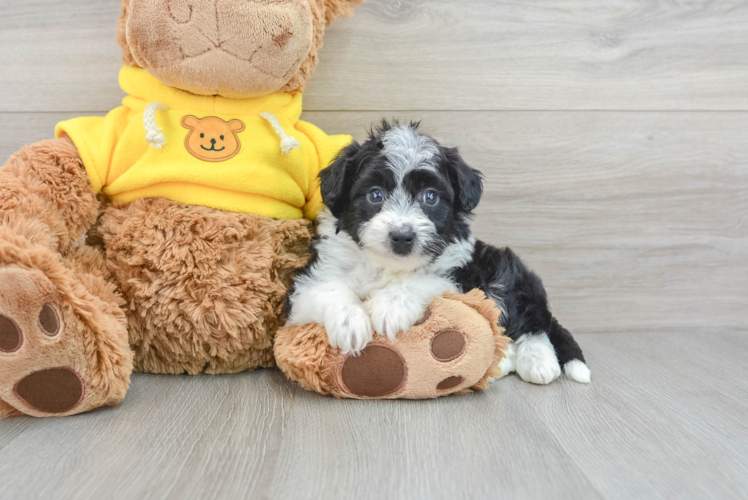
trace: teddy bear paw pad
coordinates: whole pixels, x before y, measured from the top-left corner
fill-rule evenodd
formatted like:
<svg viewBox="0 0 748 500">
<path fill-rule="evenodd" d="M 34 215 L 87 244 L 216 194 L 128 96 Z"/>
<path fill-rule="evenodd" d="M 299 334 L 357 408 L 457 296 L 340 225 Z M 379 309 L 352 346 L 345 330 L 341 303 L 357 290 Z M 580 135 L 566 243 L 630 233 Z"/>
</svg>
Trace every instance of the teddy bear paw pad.
<svg viewBox="0 0 748 500">
<path fill-rule="evenodd" d="M 450 376 L 441 381 L 437 386 L 437 390 L 445 390 L 452 389 L 460 385 L 464 381 L 464 377 L 460 376 Z"/>
<path fill-rule="evenodd" d="M 460 357 L 464 352 L 467 345 L 467 340 L 465 336 L 461 331 L 454 329 L 450 329 L 441 331 L 435 334 L 431 341 L 431 352 L 435 359 L 441 362 L 447 362 L 452 361 Z"/>
<path fill-rule="evenodd" d="M 348 356 L 341 365 L 340 379 L 347 391 L 352 394 L 361 397 L 369 397 L 373 398 L 386 396 L 397 392 L 405 383 L 407 376 L 407 369 L 402 356 L 390 347 L 381 344 L 371 343 L 357 356 Z"/>
<path fill-rule="evenodd" d="M 21 346 L 23 337 L 20 329 L 14 321 L 6 316 L 0 314 L 0 352 L 8 353 L 17 351 Z"/>
<path fill-rule="evenodd" d="M 44 369 L 27 375 L 14 386 L 14 393 L 29 406 L 38 411 L 46 413 L 65 413 L 75 408 L 82 401 L 85 391 L 83 381 L 75 371 L 66 367 Z"/>
</svg>

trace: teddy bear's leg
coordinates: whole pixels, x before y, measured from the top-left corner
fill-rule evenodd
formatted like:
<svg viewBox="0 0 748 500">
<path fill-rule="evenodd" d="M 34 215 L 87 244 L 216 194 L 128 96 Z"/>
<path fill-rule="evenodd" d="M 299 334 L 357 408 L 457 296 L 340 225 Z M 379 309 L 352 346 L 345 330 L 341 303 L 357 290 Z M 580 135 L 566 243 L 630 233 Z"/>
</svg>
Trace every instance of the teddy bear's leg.
<svg viewBox="0 0 748 500">
<path fill-rule="evenodd" d="M 161 198 L 151 198 L 108 207 L 98 230 L 106 248 L 107 262 L 127 303 L 130 340 L 135 352 L 136 371 L 159 373 L 225 373 L 274 366 L 272 340 L 283 319 L 283 309 L 288 287 L 296 271 L 306 264 L 310 239 L 310 222 L 303 220 L 276 220 L 249 214 L 232 213 L 199 206 L 188 206 Z"/>
<path fill-rule="evenodd" d="M 75 248 L 75 244 L 96 219 L 98 207 L 76 149 L 69 139 L 57 139 L 26 147 L 14 155 L 0 172 L 0 401 L 0 417 L 21 413 L 37 416 L 69 415 L 117 402 L 123 398 L 128 387 L 132 364 L 121 300 L 107 276 L 103 258 L 94 249 L 85 247 Z"/>
</svg>

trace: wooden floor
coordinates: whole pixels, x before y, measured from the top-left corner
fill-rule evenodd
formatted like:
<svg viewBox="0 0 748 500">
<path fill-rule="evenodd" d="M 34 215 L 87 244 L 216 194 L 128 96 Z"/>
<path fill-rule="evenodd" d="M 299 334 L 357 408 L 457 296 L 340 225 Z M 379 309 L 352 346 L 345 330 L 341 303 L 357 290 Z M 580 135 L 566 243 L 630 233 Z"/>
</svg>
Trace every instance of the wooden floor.
<svg viewBox="0 0 748 500">
<path fill-rule="evenodd" d="M 548 386 L 532 386 L 513 376 L 498 381 L 484 393 L 424 401 L 343 401 L 306 392 L 274 370 L 227 376 L 175 376 L 135 375 L 130 393 L 121 406 L 63 419 L 16 418 L 0 422 L 0 498 L 190 498 L 213 499 L 236 498 L 445 498 L 612 498 L 747 498 L 748 490 L 748 346 L 745 333 L 671 333 L 583 334 L 579 336 L 595 375 L 590 387 L 563 380 Z"/>
<path fill-rule="evenodd" d="M 367 0 L 356 15 L 329 28 L 317 73 L 305 93 L 305 118 L 331 133 L 348 132 L 361 139 L 370 124 L 384 116 L 423 120 L 423 128 L 448 145 L 460 146 L 467 161 L 486 174 L 486 195 L 478 210 L 477 235 L 496 244 L 512 246 L 544 279 L 557 317 L 578 336 L 593 372 L 593 384 L 584 386 L 561 380 L 547 387 L 531 386 L 512 375 L 481 394 L 421 402 L 343 402 L 304 392 L 273 371 L 211 377 L 135 376 L 128 397 L 120 406 L 71 418 L 46 420 L 23 418 L 0 421 L 0 498 L 670 498 L 748 498 L 748 288 L 748 3 L 744 0 L 504 0 Z M 51 137 L 55 122 L 75 116 L 105 113 L 119 104 L 119 50 L 113 39 L 119 4 L 111 0 L 0 0 L 0 162 L 25 144 Z"/>
</svg>

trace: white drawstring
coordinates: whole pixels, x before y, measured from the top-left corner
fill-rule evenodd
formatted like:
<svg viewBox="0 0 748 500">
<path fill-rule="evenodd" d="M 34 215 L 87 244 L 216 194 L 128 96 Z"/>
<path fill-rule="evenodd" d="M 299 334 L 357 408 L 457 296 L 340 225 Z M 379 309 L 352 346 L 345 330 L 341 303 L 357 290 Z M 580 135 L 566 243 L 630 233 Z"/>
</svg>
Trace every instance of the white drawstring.
<svg viewBox="0 0 748 500">
<path fill-rule="evenodd" d="M 300 147 L 300 143 L 292 136 L 288 136 L 280 124 L 278 120 L 272 113 L 263 112 L 258 115 L 269 122 L 276 133 L 281 139 L 280 146 L 283 154 L 289 155 L 292 150 Z"/>
<path fill-rule="evenodd" d="M 157 111 L 164 111 L 168 109 L 166 106 L 158 102 L 154 102 L 147 105 L 143 114 L 143 125 L 146 131 L 146 140 L 150 146 L 160 151 L 166 142 L 166 138 L 164 134 L 159 131 L 163 128 L 157 126 L 155 116 Z"/>
</svg>

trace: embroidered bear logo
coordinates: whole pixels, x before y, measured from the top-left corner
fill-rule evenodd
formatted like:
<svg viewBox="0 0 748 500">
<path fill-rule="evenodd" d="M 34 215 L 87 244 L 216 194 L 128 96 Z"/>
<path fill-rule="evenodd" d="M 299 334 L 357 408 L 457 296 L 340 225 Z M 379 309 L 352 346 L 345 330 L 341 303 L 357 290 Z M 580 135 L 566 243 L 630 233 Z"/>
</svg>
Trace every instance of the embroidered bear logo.
<svg viewBox="0 0 748 500">
<path fill-rule="evenodd" d="M 218 162 L 227 160 L 237 155 L 242 147 L 237 134 L 245 129 L 244 123 L 236 118 L 228 122 L 220 118 L 212 116 L 201 118 L 191 115 L 182 117 L 181 125 L 190 130 L 185 140 L 185 147 L 190 154 L 203 161 Z"/>
</svg>

